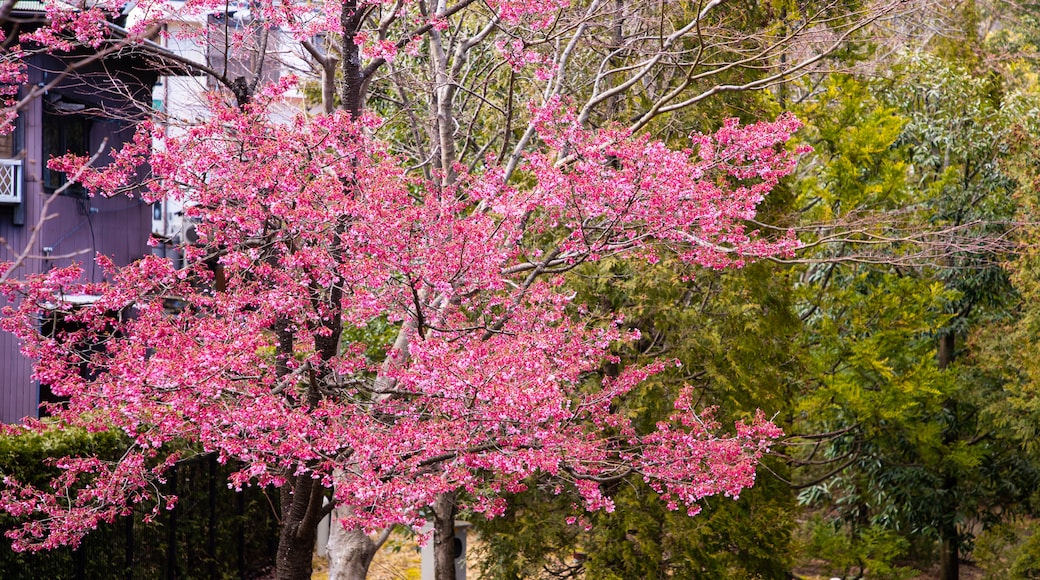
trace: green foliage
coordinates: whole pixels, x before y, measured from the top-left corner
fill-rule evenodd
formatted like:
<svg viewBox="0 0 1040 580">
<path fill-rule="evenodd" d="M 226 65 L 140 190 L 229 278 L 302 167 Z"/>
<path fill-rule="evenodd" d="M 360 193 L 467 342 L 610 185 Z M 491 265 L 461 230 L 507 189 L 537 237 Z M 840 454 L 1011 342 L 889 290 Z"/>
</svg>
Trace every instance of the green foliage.
<svg viewBox="0 0 1040 580">
<path fill-rule="evenodd" d="M 941 7 L 936 16 L 942 19 L 948 33 L 935 35 L 931 40 L 930 45 L 931 52 L 947 60 L 975 64 L 980 58 L 980 40 L 976 31 L 980 29 L 981 19 L 980 2 L 973 0 L 968 0 Z"/>
<path fill-rule="evenodd" d="M 596 305 L 603 316 L 614 311 L 622 315 L 627 326 L 639 329 L 643 339 L 619 352 L 626 362 L 642 363 L 655 357 L 674 357 L 684 364 L 652 378 L 626 402 L 634 415 L 646 415 L 649 422 L 656 421 L 671 411 L 660 395 L 663 389 L 676 389 L 684 384 L 695 384 L 704 394 L 704 405 L 719 405 L 723 418 L 747 416 L 758 406 L 773 414 L 790 406 L 789 378 L 798 374 L 799 361 L 789 355 L 790 335 L 798 329 L 798 321 L 791 311 L 789 279 L 775 264 L 754 264 L 735 272 L 698 272 L 667 260 L 657 265 L 605 262 L 580 270 L 581 278 L 574 285 L 578 292 L 577 300 Z"/>
<path fill-rule="evenodd" d="M 1017 552 L 1017 553 L 1010 571 L 1010 578 L 1014 580 L 1025 579 L 1033 580 L 1040 578 L 1040 534 L 1035 530 L 1022 545 Z"/>
<path fill-rule="evenodd" d="M 367 322 L 365 326 L 359 327 L 349 326 L 343 330 L 341 343 L 346 346 L 356 344 L 366 345 L 365 354 L 368 359 L 375 363 L 380 363 L 385 359 L 388 349 L 388 345 L 392 344 L 399 330 L 399 325 L 391 323 L 383 317 L 379 317 Z"/>
<path fill-rule="evenodd" d="M 800 135 L 815 148 L 809 167 L 798 180 L 799 202 L 806 207 L 801 218 L 808 223 L 827 221 L 856 212 L 891 210 L 905 206 L 911 196 L 907 184 L 907 165 L 903 153 L 895 144 L 907 121 L 895 109 L 879 101 L 864 83 L 846 75 L 835 75 L 830 77 L 820 98 L 806 103 L 798 112 L 808 125 Z"/>
<path fill-rule="evenodd" d="M 984 572 L 984 580 L 1031 580 L 1040 578 L 1040 536 L 1037 532 L 1036 523 L 1008 522 L 995 526 L 978 536 L 973 554 L 978 565 Z"/>
<path fill-rule="evenodd" d="M 110 431 L 88 432 L 82 429 L 63 429 L 14 435 L 0 436 L 0 475 L 14 478 L 24 483 L 31 483 L 36 486 L 46 487 L 51 479 L 59 474 L 60 470 L 50 466 L 54 459 L 70 456 L 93 456 L 116 459 L 125 448 L 123 437 L 119 433 Z"/>
<path fill-rule="evenodd" d="M 470 553 L 476 557 L 482 578 L 491 578 L 503 580 L 517 580 L 539 576 L 543 568 L 554 569 L 566 569 L 573 564 L 572 555 L 580 550 L 580 528 L 566 524 L 571 513 L 569 500 L 541 486 L 533 485 L 530 491 L 511 496 L 508 511 L 502 516 L 492 520 L 472 519 L 482 539 L 481 545 Z"/>
<path fill-rule="evenodd" d="M 825 521 L 817 515 L 807 525 L 807 551 L 817 559 L 828 563 L 830 574 L 839 574 L 843 577 L 864 577 L 881 580 L 900 580 L 913 577 L 917 572 L 911 568 L 897 565 L 896 562 L 907 554 L 909 547 L 909 542 L 894 531 L 876 525 L 854 532 L 843 524 Z"/>
<path fill-rule="evenodd" d="M 671 411 L 666 395 L 689 383 L 698 387 L 702 406 L 719 405 L 716 415 L 723 423 L 746 416 L 759 407 L 780 417 L 788 415 L 794 394 L 791 388 L 802 371 L 800 360 L 791 352 L 792 337 L 801 324 L 792 311 L 790 285 L 785 267 L 767 263 L 753 264 L 740 271 L 697 272 L 668 261 L 655 265 L 607 262 L 581 268 L 574 284 L 579 300 L 592 305 L 599 314 L 622 313 L 626 325 L 639 329 L 643 339 L 618 351 L 625 364 L 638 364 L 654 357 L 675 357 L 683 363 L 651 378 L 623 401 L 625 411 L 646 430 Z M 617 504 L 615 512 L 587 515 L 588 531 L 581 523 L 567 524 L 577 498 L 552 495 L 552 489 L 535 486 L 511 500 L 506 517 L 476 524 L 487 545 L 480 563 L 487 577 L 508 579 L 534 577 L 545 567 L 560 573 L 583 568 L 588 578 L 784 578 L 792 563 L 792 536 L 797 510 L 788 486 L 772 474 L 787 475 L 786 465 L 770 459 L 754 487 L 735 500 L 717 498 L 704 503 L 702 513 L 692 518 L 684 512 L 671 512 L 638 477 L 607 485 Z M 609 364 L 601 370 L 605 374 L 616 372 Z"/>
<path fill-rule="evenodd" d="M 991 402 L 987 410 L 995 426 L 1010 433 L 1030 457 L 1040 457 L 1040 360 L 1036 353 L 1040 350 L 1040 311 L 1037 307 L 1037 298 L 1040 294 L 1040 255 L 1035 244 L 1040 232 L 1035 225 L 1040 207 L 1040 153 L 1036 146 L 1036 130 L 1022 126 L 1009 136 L 1007 143 L 1012 153 L 1002 162 L 1019 185 L 1015 197 L 1017 205 L 1016 219 L 1023 224 L 1016 233 L 1017 253 L 1005 264 L 1019 299 L 1007 320 L 992 321 L 973 335 L 978 365 L 1004 378 L 1001 398 Z"/>
<path fill-rule="evenodd" d="M 869 437 L 879 436 L 897 426 L 919 429 L 911 413 L 935 411 L 950 388 L 934 365 L 935 346 L 934 335 L 948 320 L 943 308 L 954 295 L 935 282 L 896 274 L 854 270 L 831 274 L 831 285 L 826 292 L 817 292 L 812 305 L 815 309 L 810 321 L 814 346 L 811 375 L 820 383 L 799 402 L 797 410 L 817 422 L 861 424 Z M 914 437 L 927 437 L 927 433 L 919 431 Z M 801 290 L 815 290 L 810 285 Z"/>
<path fill-rule="evenodd" d="M 70 456 L 95 455 L 100 457 L 116 459 L 124 448 L 121 434 L 107 431 L 93 433 L 80 429 L 68 429 L 0 436 L 0 477 L 10 477 L 40 487 L 46 487 L 61 471 L 53 466 L 54 459 Z M 55 552 L 43 559 L 28 554 L 12 552 L 6 539 L 0 547 L 0 577 L 17 578 L 27 573 L 32 577 L 45 576 L 59 578 L 64 574 L 70 574 L 74 565 L 73 553 L 68 549 Z M 0 528 L 5 530 L 15 525 L 15 519 L 6 516 L 0 519 Z M 110 563 L 106 557 L 103 563 L 106 567 Z"/>
<path fill-rule="evenodd" d="M 1005 374 L 989 365 L 964 338 L 987 325 L 1005 325 L 1019 296 L 999 263 L 1022 174 L 1008 170 L 1007 158 L 1017 150 L 1023 128 L 1037 129 L 1037 94 L 1006 83 L 1002 75 L 975 69 L 932 54 L 920 53 L 893 64 L 887 77 L 868 83 L 839 75 L 826 84 L 826 98 L 805 105 L 810 127 L 806 137 L 817 153 L 799 184 L 798 204 L 807 219 L 824 221 L 816 240 L 839 237 L 845 242 L 812 248 L 809 255 L 823 262 L 805 268 L 797 292 L 806 328 L 804 336 L 810 369 L 806 395 L 798 406 L 802 433 L 832 433 L 806 445 L 800 478 L 820 480 L 799 494 L 803 504 L 831 508 L 850 552 L 863 559 L 875 528 L 907 538 L 946 539 L 965 552 L 971 548 L 972 530 L 992 525 L 1012 511 L 1024 509 L 1040 477 L 1037 466 L 1020 454 L 1018 445 L 993 409 L 1006 405 Z M 944 232 L 939 241 L 928 241 L 926 230 Z"/>
<path fill-rule="evenodd" d="M 793 517 L 792 506 L 779 500 L 786 495 L 781 483 L 773 479 L 764 478 L 737 501 L 718 499 L 707 502 L 701 514 L 691 519 L 683 512 L 668 512 L 656 497 L 638 497 L 647 493 L 636 485 L 619 493 L 617 514 L 595 518 L 587 545 L 603 546 L 589 553 L 586 569 L 589 578 L 627 579 L 632 578 L 784 579 L 791 563 L 790 546 Z"/>
<path fill-rule="evenodd" d="M 785 579 L 792 563 L 791 543 L 795 512 L 785 485 L 774 478 L 764 477 L 737 500 L 717 498 L 705 503 L 702 513 L 692 519 L 682 511 L 672 512 L 638 479 L 625 480 L 614 487 L 616 510 L 612 513 L 597 512 L 570 524 L 568 518 L 576 515 L 570 505 L 578 499 L 537 488 L 513 497 L 508 512 L 501 518 L 476 524 L 485 543 L 479 556 L 482 578 L 515 579 L 536 577 L 545 570 L 561 575 L 581 569 L 589 579 L 669 578 L 738 579 Z M 774 463 L 773 468 L 785 470 Z"/>
</svg>

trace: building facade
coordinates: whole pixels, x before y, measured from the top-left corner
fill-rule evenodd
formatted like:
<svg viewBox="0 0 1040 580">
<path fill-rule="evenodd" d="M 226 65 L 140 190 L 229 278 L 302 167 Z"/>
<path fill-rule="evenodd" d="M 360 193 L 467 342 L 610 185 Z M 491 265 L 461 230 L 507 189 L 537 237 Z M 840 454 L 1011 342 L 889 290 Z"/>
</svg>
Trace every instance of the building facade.
<svg viewBox="0 0 1040 580">
<path fill-rule="evenodd" d="M 119 55 L 85 64 L 19 109 L 14 132 L 0 137 L 0 239 L 0 262 L 9 262 L 27 247 L 30 255 L 13 275 L 19 279 L 77 262 L 83 265 L 85 281 L 101 282 L 105 274 L 94 265 L 93 257 L 99 253 L 111 257 L 118 265 L 127 264 L 149 252 L 148 239 L 152 225 L 152 207 L 132 195 L 90 196 L 77 184 L 66 185 L 67 176 L 47 168 L 47 159 L 70 152 L 88 155 L 100 152 L 95 165 L 110 163 L 112 153 L 133 137 L 136 122 L 151 114 L 153 86 L 157 77 L 142 57 L 120 50 Z M 10 423 L 37 416 L 40 400 L 47 395 L 32 378 L 33 361 L 21 355 L 17 338 L 0 331 L 0 421 Z M 26 59 L 27 83 L 19 91 L 20 98 L 30 94 L 31 87 L 44 87 L 92 51 L 55 55 L 37 52 Z M 35 2 L 20 2 L 4 24 L 5 32 L 17 34 L 15 27 L 43 21 L 42 7 Z M 44 201 L 53 195 L 54 199 L 43 216 Z"/>
</svg>

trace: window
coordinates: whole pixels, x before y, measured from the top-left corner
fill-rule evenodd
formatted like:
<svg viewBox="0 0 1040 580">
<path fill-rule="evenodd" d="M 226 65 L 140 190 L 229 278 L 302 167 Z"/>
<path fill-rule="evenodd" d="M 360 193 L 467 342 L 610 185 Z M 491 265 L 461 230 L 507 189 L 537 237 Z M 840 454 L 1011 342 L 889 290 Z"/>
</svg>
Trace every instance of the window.
<svg viewBox="0 0 1040 580">
<path fill-rule="evenodd" d="M 46 192 L 53 193 L 67 183 L 68 177 L 62 172 L 49 169 L 46 163 L 52 158 L 71 153 L 84 156 L 89 154 L 91 128 L 93 123 L 89 117 L 75 114 L 62 114 L 46 111 L 43 116 L 42 145 L 42 181 Z M 85 191 L 80 184 L 74 184 L 64 191 L 66 195 L 85 196 Z"/>
<path fill-rule="evenodd" d="M 0 135 L 0 208 L 15 207 L 13 214 L 15 225 L 24 225 L 24 211 L 20 206 L 22 199 L 22 176 L 23 156 L 19 146 L 21 122 L 16 119 L 10 131 Z"/>
</svg>

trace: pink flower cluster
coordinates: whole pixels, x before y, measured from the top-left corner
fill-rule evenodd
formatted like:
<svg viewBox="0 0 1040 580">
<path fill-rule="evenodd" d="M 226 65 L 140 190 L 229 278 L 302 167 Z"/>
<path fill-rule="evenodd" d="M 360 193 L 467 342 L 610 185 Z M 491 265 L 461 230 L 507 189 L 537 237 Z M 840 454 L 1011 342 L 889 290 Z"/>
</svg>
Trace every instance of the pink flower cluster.
<svg viewBox="0 0 1040 580">
<path fill-rule="evenodd" d="M 23 44 L 34 43 L 44 47 L 51 51 L 70 52 L 77 46 L 99 47 L 107 37 L 106 23 L 109 19 L 119 15 L 123 2 L 111 1 L 92 3 L 89 8 L 72 9 L 69 5 L 57 2 L 46 3 L 48 23 L 29 33 L 22 34 L 19 40 Z"/>
<path fill-rule="evenodd" d="M 511 25 L 526 23 L 535 30 L 543 29 L 551 25 L 555 18 L 556 14 L 570 5 L 569 0 L 526 0 L 522 2 L 515 2 L 500 0 L 494 0 L 487 2 L 496 12 L 504 23 Z"/>
<path fill-rule="evenodd" d="M 27 80 L 23 59 L 25 55 L 19 45 L 3 46 L 6 39 L 5 33 L 0 29 L 0 134 L 5 134 L 13 130 L 13 124 L 18 112 L 11 109 L 15 102 L 19 89 Z"/>
<path fill-rule="evenodd" d="M 530 65 L 536 65 L 535 76 L 540 80 L 548 80 L 555 75 L 555 67 L 551 60 L 539 52 L 527 49 L 524 42 L 520 39 L 514 39 L 508 42 L 501 39 L 495 42 L 495 47 L 512 69 L 518 72 Z"/>
</svg>

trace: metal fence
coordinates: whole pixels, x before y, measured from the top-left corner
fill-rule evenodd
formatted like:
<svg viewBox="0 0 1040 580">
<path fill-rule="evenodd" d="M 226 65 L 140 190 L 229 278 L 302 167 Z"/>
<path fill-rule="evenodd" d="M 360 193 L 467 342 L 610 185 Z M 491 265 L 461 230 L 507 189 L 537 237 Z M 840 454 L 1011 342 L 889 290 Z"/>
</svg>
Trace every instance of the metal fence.
<svg viewBox="0 0 1040 580">
<path fill-rule="evenodd" d="M 268 494 L 257 488 L 247 488 L 238 493 L 227 488 L 227 477 L 232 468 L 220 465 L 211 454 L 181 462 L 169 473 L 165 491 L 179 497 L 176 507 L 148 524 L 143 524 L 140 517 L 128 517 L 90 533 L 77 550 L 65 549 L 34 553 L 15 553 L 8 547 L 0 549 L 0 578 L 7 580 L 125 580 L 252 579 L 267 576 L 273 568 L 278 536 L 276 512 L 277 493 Z"/>
</svg>

